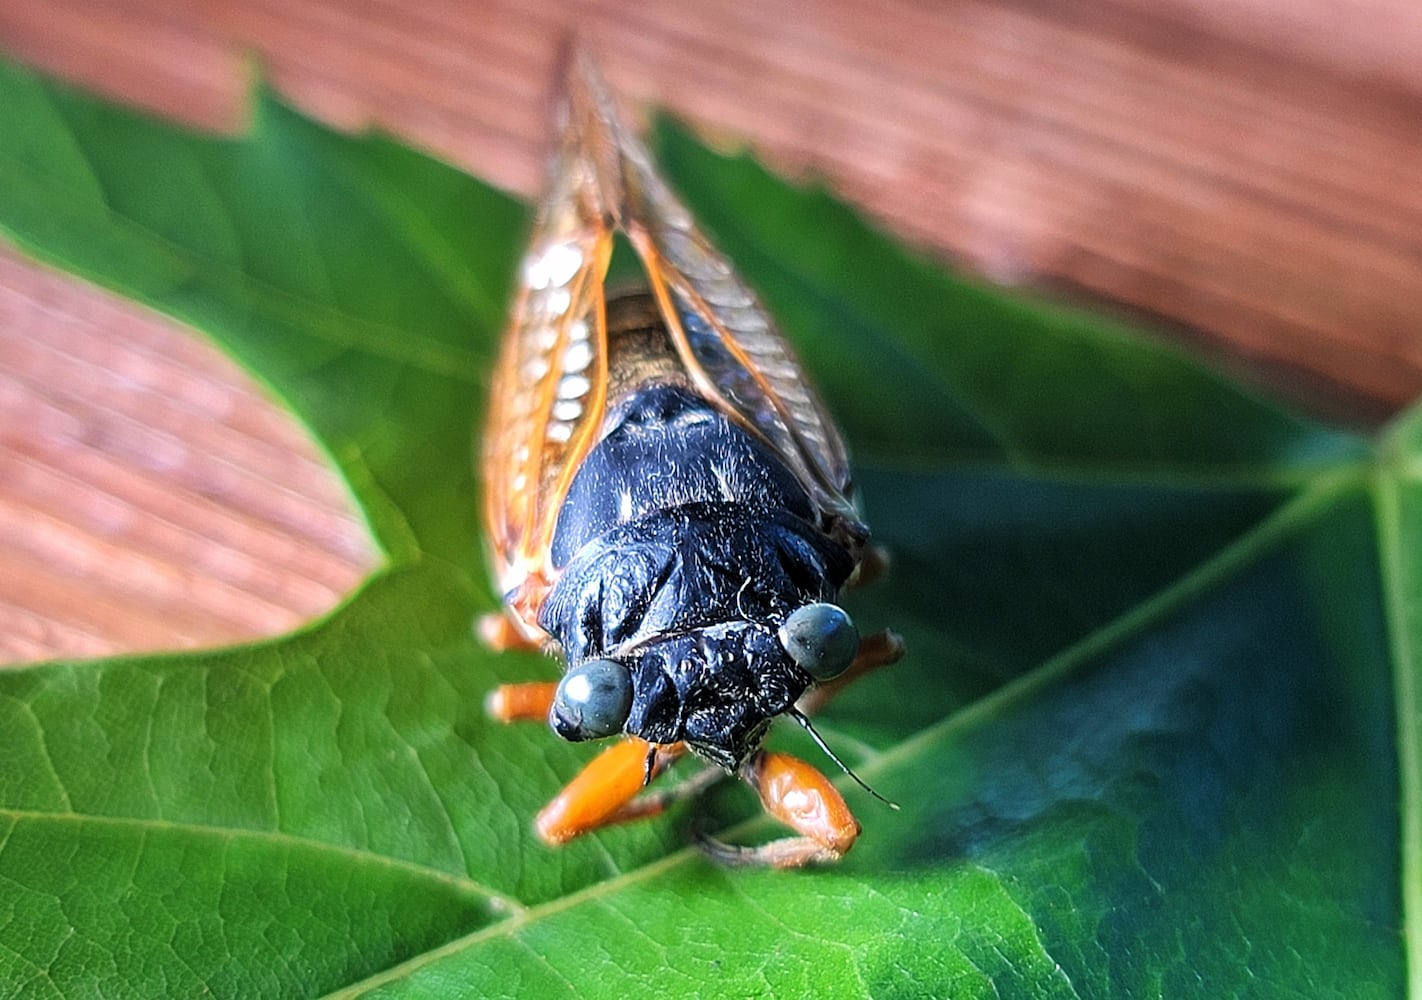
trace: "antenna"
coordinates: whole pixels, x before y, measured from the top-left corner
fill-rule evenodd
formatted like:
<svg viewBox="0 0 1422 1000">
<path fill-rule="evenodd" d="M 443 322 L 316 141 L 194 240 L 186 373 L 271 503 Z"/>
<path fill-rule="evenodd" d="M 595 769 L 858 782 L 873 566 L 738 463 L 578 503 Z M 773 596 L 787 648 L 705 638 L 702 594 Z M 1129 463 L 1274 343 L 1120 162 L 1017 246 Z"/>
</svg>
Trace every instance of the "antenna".
<svg viewBox="0 0 1422 1000">
<path fill-rule="evenodd" d="M 824 753 L 847 775 L 857 784 L 872 796 L 896 811 L 901 808 L 898 804 L 884 797 L 861 779 L 838 757 L 812 725 L 808 717 L 792 706 L 785 712 L 805 729 Z"/>
</svg>

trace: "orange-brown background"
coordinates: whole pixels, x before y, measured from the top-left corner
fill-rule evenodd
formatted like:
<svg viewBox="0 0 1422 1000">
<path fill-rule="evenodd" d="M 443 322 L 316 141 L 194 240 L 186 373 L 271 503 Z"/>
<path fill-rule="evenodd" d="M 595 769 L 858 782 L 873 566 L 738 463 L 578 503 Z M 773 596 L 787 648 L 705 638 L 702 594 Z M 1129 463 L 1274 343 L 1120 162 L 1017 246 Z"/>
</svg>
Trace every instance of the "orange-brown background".
<svg viewBox="0 0 1422 1000">
<path fill-rule="evenodd" d="M 256 65 L 300 108 L 346 129 L 378 124 L 516 192 L 535 190 L 544 140 L 544 99 L 557 41 L 572 27 L 592 39 L 613 85 L 630 103 L 662 102 L 714 136 L 744 139 L 781 170 L 817 174 L 905 238 L 998 281 L 1033 284 L 1158 319 L 1164 331 L 1271 389 L 1356 421 L 1378 420 L 1422 391 L 1422 6 L 1411 0 L 1108 0 L 728 2 L 708 3 L 406 0 L 0 0 L 0 51 L 117 98 L 210 128 L 236 129 Z M 201 644 L 280 631 L 331 605 L 372 562 L 360 525 L 301 433 L 219 356 L 161 319 L 0 250 L 0 661 Z"/>
</svg>

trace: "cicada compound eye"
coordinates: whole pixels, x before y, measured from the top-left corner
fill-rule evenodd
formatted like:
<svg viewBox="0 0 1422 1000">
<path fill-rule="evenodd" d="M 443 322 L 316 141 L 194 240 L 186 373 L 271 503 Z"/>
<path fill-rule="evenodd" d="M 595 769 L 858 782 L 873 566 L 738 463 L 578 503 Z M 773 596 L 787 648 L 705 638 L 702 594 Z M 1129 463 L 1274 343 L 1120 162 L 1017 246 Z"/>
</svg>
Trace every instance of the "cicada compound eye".
<svg viewBox="0 0 1422 1000">
<path fill-rule="evenodd" d="M 827 681 L 842 674 L 852 663 L 858 651 L 859 639 L 857 630 L 847 613 L 837 606 L 829 603 L 813 603 L 800 608 L 789 615 L 778 631 L 779 641 L 794 662 L 818 681 Z"/>
<path fill-rule="evenodd" d="M 571 667 L 558 684 L 548 718 L 553 729 L 567 741 L 581 741 L 609 736 L 621 731 L 630 713 L 633 692 L 630 674 L 625 665 L 611 659 L 590 659 Z"/>
</svg>

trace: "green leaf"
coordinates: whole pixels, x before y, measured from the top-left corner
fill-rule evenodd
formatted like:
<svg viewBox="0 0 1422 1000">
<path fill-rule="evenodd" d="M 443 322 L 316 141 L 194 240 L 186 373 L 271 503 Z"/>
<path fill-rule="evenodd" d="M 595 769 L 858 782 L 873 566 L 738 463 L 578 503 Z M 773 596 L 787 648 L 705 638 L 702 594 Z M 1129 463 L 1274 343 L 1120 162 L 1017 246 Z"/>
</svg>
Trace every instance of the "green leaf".
<svg viewBox="0 0 1422 1000">
<path fill-rule="evenodd" d="M 693 821 L 749 841 L 774 834 L 739 790 L 552 851 L 535 842 L 528 821 L 588 755 L 537 727 L 494 727 L 481 702 L 494 683 L 550 675 L 539 657 L 489 654 L 471 639 L 470 621 L 493 606 L 480 555 L 471 453 L 525 212 L 505 195 L 381 138 L 336 136 L 265 97 L 246 137 L 200 136 L 120 110 L 0 63 L 0 229 L 25 251 L 184 320 L 238 358 L 302 420 L 344 476 L 386 558 L 380 570 L 328 618 L 275 641 L 206 653 L 41 665 L 0 676 L 0 993 L 34 997 L 579 995 L 1172 996 L 1422 996 L 1422 410 L 1368 442 L 1289 414 L 1163 346 L 1106 320 L 965 283 L 894 245 L 822 192 L 785 186 L 748 160 L 711 154 L 671 125 L 658 128 L 660 155 L 698 214 L 756 284 L 821 382 L 857 453 L 871 522 L 896 559 L 890 581 L 850 597 L 857 621 L 906 633 L 907 660 L 851 690 L 824 715 L 822 730 L 901 811 L 848 792 L 866 830 L 854 852 L 834 869 L 785 873 L 717 869 L 687 845 Z"/>
</svg>

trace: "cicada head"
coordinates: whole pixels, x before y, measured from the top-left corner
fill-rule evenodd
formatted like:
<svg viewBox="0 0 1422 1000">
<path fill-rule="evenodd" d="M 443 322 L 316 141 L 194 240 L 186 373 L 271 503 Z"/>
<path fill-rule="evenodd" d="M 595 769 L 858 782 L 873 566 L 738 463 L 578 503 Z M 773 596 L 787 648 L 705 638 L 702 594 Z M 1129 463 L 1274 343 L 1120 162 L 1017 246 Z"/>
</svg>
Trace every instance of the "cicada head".
<svg viewBox="0 0 1422 1000">
<path fill-rule="evenodd" d="M 834 604 L 812 603 L 797 610 L 778 622 L 734 621 L 647 639 L 613 657 L 593 657 L 571 666 L 559 684 L 549 723 L 564 738 L 577 741 L 625 733 L 662 746 L 683 741 L 696 753 L 733 772 L 758 748 L 772 720 L 788 711 L 813 682 L 829 680 L 850 666 L 859 640 L 849 617 Z"/>
</svg>

